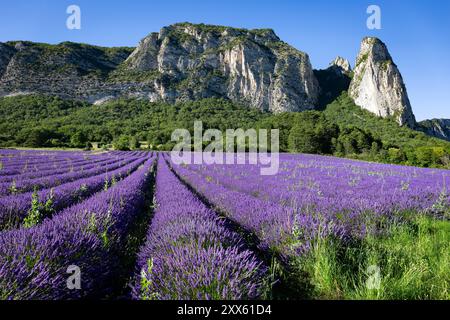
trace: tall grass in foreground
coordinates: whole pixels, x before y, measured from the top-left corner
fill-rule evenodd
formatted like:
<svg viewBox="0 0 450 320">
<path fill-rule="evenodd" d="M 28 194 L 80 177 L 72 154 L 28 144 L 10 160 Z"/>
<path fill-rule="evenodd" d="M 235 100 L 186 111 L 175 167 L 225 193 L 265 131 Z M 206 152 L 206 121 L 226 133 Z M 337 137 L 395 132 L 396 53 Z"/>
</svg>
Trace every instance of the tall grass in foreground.
<svg viewBox="0 0 450 320">
<path fill-rule="evenodd" d="M 300 273 L 307 274 L 312 287 L 311 298 L 328 299 L 450 299 L 450 220 L 439 220 L 423 215 L 415 215 L 406 222 L 392 224 L 383 236 L 367 236 L 360 240 L 345 244 L 331 238 L 319 239 L 315 241 L 308 255 L 294 262 L 294 267 Z"/>
</svg>

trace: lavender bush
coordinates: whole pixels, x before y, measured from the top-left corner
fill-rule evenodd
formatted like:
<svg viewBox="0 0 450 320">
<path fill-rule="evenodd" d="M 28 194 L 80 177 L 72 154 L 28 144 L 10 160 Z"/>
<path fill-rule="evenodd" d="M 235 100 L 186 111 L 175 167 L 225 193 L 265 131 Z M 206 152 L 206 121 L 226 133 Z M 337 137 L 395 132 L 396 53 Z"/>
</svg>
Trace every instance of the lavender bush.
<svg viewBox="0 0 450 320">
<path fill-rule="evenodd" d="M 117 257 L 117 251 L 121 250 L 124 238 L 127 234 L 134 219 L 142 212 L 145 201 L 144 190 L 149 187 L 150 178 L 149 170 L 154 162 L 150 158 L 143 167 L 108 190 L 97 194 L 83 202 L 67 209 L 56 216 L 35 227 L 4 232 L 0 233 L 0 299 L 71 299 L 87 297 L 103 297 L 109 293 L 114 279 L 120 269 L 120 262 Z M 70 290 L 67 286 L 67 268 L 73 264 L 81 269 L 81 290 Z"/>
<path fill-rule="evenodd" d="M 251 251 L 245 249 L 239 236 L 226 228 L 223 221 L 188 190 L 170 171 L 164 160 L 160 158 L 158 165 L 155 200 L 157 206 L 148 235 L 147 240 L 139 255 L 135 286 L 133 292 L 134 298 L 141 299 L 251 299 L 261 295 L 262 285 L 265 269 Z"/>
</svg>

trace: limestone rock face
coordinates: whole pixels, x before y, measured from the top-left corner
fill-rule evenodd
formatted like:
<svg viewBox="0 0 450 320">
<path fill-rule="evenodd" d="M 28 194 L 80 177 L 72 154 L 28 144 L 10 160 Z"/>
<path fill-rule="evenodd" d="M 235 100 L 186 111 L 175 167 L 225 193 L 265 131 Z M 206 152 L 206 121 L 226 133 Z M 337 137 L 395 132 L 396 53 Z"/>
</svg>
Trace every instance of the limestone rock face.
<svg viewBox="0 0 450 320">
<path fill-rule="evenodd" d="M 27 42 L 14 42 L 0 45 L 0 95 L 36 93 L 54 95 L 66 98 L 83 100 L 98 104 L 116 98 L 139 98 L 154 101 L 173 102 L 213 97 L 230 99 L 262 110 L 275 112 L 313 110 L 318 100 L 319 88 L 307 55 L 282 42 L 272 30 L 266 29 L 249 30 L 199 24 L 181 23 L 162 28 L 159 33 L 152 33 L 143 39 L 136 48 L 104 48 L 72 43 L 64 43 L 57 45 L 38 44 Z"/>
<path fill-rule="evenodd" d="M 335 70 L 348 75 L 349 74 L 350 74 L 352 70 L 350 64 L 348 60 L 339 56 L 338 56 L 330 63 L 329 68 L 331 68 L 335 69 Z"/>
<path fill-rule="evenodd" d="M 401 125 L 405 125 L 413 128 L 417 125 L 415 119 L 401 74 L 391 57 L 385 44 L 378 39 L 368 37 L 363 39 L 354 70 L 354 75 L 349 90 L 350 96 L 354 99 L 356 104 L 381 117 L 393 117 Z"/>
<path fill-rule="evenodd" d="M 215 26 L 197 25 L 182 23 L 163 28 L 159 33 L 154 33 L 145 38 L 125 62 L 127 72 L 152 72 L 155 76 L 153 87 L 157 97 L 165 101 L 189 100 L 210 97 L 222 97 L 247 104 L 262 110 L 277 112 L 288 111 L 299 111 L 313 109 L 317 101 L 318 93 L 318 85 L 313 73 L 309 58 L 306 54 L 295 49 L 282 42 L 271 29 L 247 30 Z"/>
</svg>

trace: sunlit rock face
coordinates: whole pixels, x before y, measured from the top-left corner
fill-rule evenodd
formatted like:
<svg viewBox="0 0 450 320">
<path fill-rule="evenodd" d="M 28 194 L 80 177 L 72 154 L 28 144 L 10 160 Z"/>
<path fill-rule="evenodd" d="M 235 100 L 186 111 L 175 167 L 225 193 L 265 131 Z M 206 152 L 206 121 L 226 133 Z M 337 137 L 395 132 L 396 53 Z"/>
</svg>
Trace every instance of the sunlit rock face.
<svg viewBox="0 0 450 320">
<path fill-rule="evenodd" d="M 367 37 L 363 39 L 357 59 L 352 80 L 350 85 L 349 92 L 350 96 L 354 99 L 356 104 L 381 117 L 393 117 L 400 125 L 404 125 L 414 128 L 416 124 L 405 86 L 400 72 L 391 57 L 385 44 L 376 38 Z"/>
<path fill-rule="evenodd" d="M 159 33 L 152 33 L 141 42 L 125 63 L 127 70 L 134 72 L 153 72 L 156 76 L 154 88 L 159 97 L 164 100 L 196 99 L 208 97 L 222 97 L 247 104 L 262 110 L 277 112 L 288 111 L 299 111 L 313 109 L 317 101 L 318 85 L 313 73 L 308 55 L 282 42 L 273 31 L 268 29 L 248 30 L 217 26 L 197 25 L 182 23 L 163 28 Z M 166 81 L 160 81 L 165 77 Z"/>
</svg>

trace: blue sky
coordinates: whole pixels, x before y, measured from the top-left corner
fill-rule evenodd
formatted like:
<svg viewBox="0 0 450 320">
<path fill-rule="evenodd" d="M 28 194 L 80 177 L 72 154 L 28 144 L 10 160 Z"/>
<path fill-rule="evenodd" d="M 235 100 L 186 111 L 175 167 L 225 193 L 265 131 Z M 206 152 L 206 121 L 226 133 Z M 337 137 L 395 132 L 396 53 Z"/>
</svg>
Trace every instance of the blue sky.
<svg viewBox="0 0 450 320">
<path fill-rule="evenodd" d="M 107 1 L 103 0 L 16 0 L 0 2 L 0 42 L 12 40 L 27 40 L 52 43 L 67 41 L 81 42 L 105 46 L 135 46 L 145 35 L 171 23 L 188 21 L 198 23 L 216 24 L 247 28 L 273 28 L 280 38 L 297 48 L 308 53 L 314 68 L 324 68 L 337 54 L 347 58 L 353 65 L 363 36 L 377 36 L 386 43 L 405 80 L 412 106 L 418 120 L 429 118 L 450 118 L 450 1 L 400 0 L 381 1 L 347 0 L 343 1 L 255 0 L 199 1 L 164 0 Z M 66 9 L 71 3 L 80 6 L 82 14 L 82 30 L 67 30 L 65 23 L 67 18 Z M 366 26 L 366 9 L 371 3 L 380 6 L 382 13 L 382 30 L 369 30 Z"/>
</svg>

